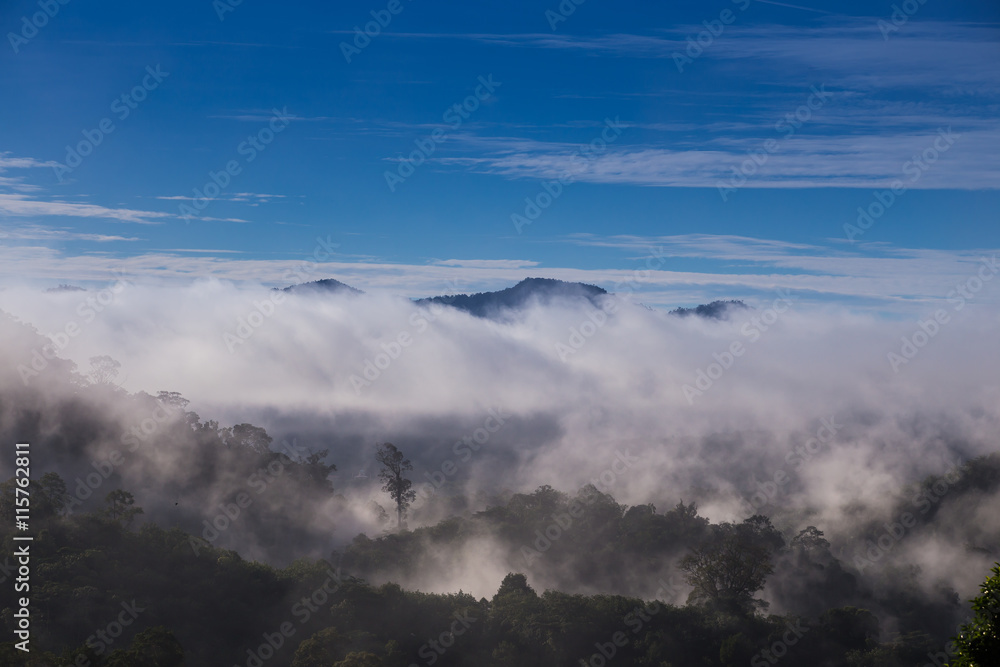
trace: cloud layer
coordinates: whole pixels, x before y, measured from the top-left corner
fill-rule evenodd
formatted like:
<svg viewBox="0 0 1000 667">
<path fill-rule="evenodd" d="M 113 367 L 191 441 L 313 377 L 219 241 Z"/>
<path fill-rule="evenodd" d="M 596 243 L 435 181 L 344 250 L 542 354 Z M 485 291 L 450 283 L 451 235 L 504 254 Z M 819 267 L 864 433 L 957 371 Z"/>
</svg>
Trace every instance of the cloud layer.
<svg viewBox="0 0 1000 667">
<path fill-rule="evenodd" d="M 0 306 L 53 336 L 75 323 L 78 334 L 64 337 L 62 354 L 86 369 L 88 357 L 107 353 L 122 362 L 121 382 L 129 391 L 177 390 L 192 401 L 190 408 L 223 424 L 248 422 L 265 426 L 277 441 L 293 439 L 313 450 L 331 448 L 330 460 L 341 466 L 334 483 L 345 492 L 380 498 L 379 492 L 357 472 L 371 474 L 374 443 L 391 440 L 416 462 L 415 481 L 428 481 L 449 460 L 457 466 L 444 492 L 529 491 L 544 483 L 571 490 L 602 474 L 622 451 L 640 460 L 612 490 L 618 501 L 670 507 L 680 499 L 697 499 L 712 519 L 737 518 L 759 482 L 786 468 L 793 480 L 768 506 L 774 512 L 804 513 L 833 536 L 846 529 L 845 508 L 858 502 L 878 508 L 898 486 L 997 448 L 998 399 L 996 336 L 1000 321 L 995 310 L 970 302 L 942 307 L 947 320 L 935 326 L 933 309 L 918 324 L 776 301 L 720 322 L 670 316 L 612 297 L 603 311 L 576 302 L 533 307 L 501 323 L 478 319 L 448 308 L 425 309 L 391 296 L 288 296 L 275 302 L 275 293 L 204 281 L 184 289 L 129 286 L 114 295 L 75 292 L 43 294 L 13 289 L 0 294 Z M 837 424 L 836 436 L 792 472 L 787 455 L 814 436 L 825 422 Z M 473 451 L 458 444 L 490 426 L 487 443 Z"/>
</svg>

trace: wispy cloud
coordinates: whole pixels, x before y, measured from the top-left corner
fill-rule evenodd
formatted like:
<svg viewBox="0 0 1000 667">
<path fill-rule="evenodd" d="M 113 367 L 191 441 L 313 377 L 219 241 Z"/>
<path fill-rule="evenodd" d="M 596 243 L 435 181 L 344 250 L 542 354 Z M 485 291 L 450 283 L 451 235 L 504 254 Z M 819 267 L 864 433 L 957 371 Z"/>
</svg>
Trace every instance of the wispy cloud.
<svg viewBox="0 0 1000 667">
<path fill-rule="evenodd" d="M 38 186 L 26 183 L 22 177 L 0 177 L 0 188 L 4 188 L 20 192 L 37 192 L 43 189 Z"/>
<path fill-rule="evenodd" d="M 99 219 L 125 223 L 158 224 L 167 218 L 177 217 L 169 213 L 104 206 L 96 204 L 64 201 L 60 198 L 44 198 L 44 188 L 36 185 L 25 183 L 21 177 L 0 177 L 0 187 L 17 192 L 0 192 L 0 214 L 12 217 L 65 217 Z M 8 152 L 0 152 L 0 172 L 55 167 L 58 163 L 26 157 L 17 157 Z M 94 235 L 77 235 L 74 240 L 132 240 L 121 237 Z M 30 227 L 34 234 L 40 234 L 46 227 Z M 37 235 L 29 238 L 42 239 Z"/>
<path fill-rule="evenodd" d="M 697 234 L 647 237 L 623 235 L 610 237 L 578 234 L 566 239 L 569 243 L 621 249 L 639 256 L 648 255 L 650 247 L 667 257 L 706 260 L 706 274 L 713 275 L 707 266 L 723 267 L 745 278 L 748 274 L 765 275 L 788 288 L 797 283 L 801 288 L 852 296 L 863 296 L 875 299 L 940 300 L 956 284 L 974 275 L 983 261 L 996 256 L 998 249 L 957 250 L 953 251 L 903 248 L 879 244 L 868 244 L 856 249 L 844 249 L 829 245 L 806 244 L 731 235 L 715 235 Z"/>
<path fill-rule="evenodd" d="M 169 249 L 164 249 L 160 252 L 194 253 L 203 254 L 243 254 L 243 251 L 222 249 L 205 249 L 183 248 L 173 248 Z"/>
<path fill-rule="evenodd" d="M 17 169 L 40 168 L 45 167 L 52 168 L 59 163 L 48 161 L 40 161 L 33 158 L 19 157 L 15 157 L 9 152 L 0 152 L 0 171 L 4 171 L 8 169 Z"/>
<path fill-rule="evenodd" d="M 742 187 L 771 188 L 854 188 L 887 187 L 895 180 L 902 180 L 909 188 L 978 190 L 1000 188 L 1000 166 L 994 157 L 1000 150 L 1000 129 L 956 132 L 954 146 L 935 156 L 934 162 L 913 179 L 912 160 L 934 145 L 940 135 L 936 130 L 893 134 L 801 135 L 782 140 L 763 165 L 755 166 Z M 580 145 L 519 139 L 479 139 L 469 141 L 483 153 L 477 156 L 436 158 L 436 163 L 515 178 L 554 179 L 569 176 L 582 182 L 667 187 L 716 187 L 734 177 L 753 149 L 760 152 L 764 141 L 784 138 L 773 130 L 756 137 L 724 135 L 695 147 L 680 139 L 673 146 L 625 145 L 579 159 Z"/>
<path fill-rule="evenodd" d="M 836 75 L 867 86 L 909 85 L 954 87 L 971 84 L 995 92 L 1000 84 L 1000 73 L 994 68 L 979 66 L 1000 58 L 999 30 L 992 26 L 911 20 L 903 30 L 886 42 L 873 19 L 844 19 L 830 20 L 817 27 L 750 24 L 732 26 L 700 56 L 712 60 L 739 60 L 742 67 L 768 67 L 777 74 L 795 69 L 795 65 L 813 68 L 821 76 Z M 459 34 L 437 33 L 384 33 L 398 38 L 467 40 L 495 46 L 573 51 L 588 55 L 601 54 L 624 57 L 669 59 L 685 50 L 688 36 L 704 30 L 703 25 L 677 25 L 653 35 L 622 33 L 602 35 L 582 35 L 542 33 L 501 34 L 479 33 Z M 774 71 L 775 61 L 782 65 Z"/>
<path fill-rule="evenodd" d="M 92 204 L 34 199 L 22 194 L 0 194 L 0 214 L 22 217 L 35 216 L 61 216 L 104 219 L 113 221 L 146 224 L 156 224 L 163 219 L 176 217 L 168 213 L 120 208 L 112 208 Z"/>
<path fill-rule="evenodd" d="M 237 193 L 225 193 L 210 199 L 206 199 L 206 201 L 215 201 L 238 202 L 247 203 L 252 206 L 257 206 L 262 203 L 267 203 L 276 199 L 286 199 L 286 195 L 260 193 L 241 192 Z M 154 199 L 170 201 L 194 201 L 194 197 L 186 195 L 167 195 L 165 196 L 156 196 Z M 221 220 L 245 222 L 244 220 L 232 219 L 221 219 Z M 212 218 L 199 218 L 204 220 L 208 220 Z"/>
<path fill-rule="evenodd" d="M 32 158 L 16 157 L 9 152 L 0 152 L 0 173 L 13 169 L 24 169 L 49 168 L 54 167 L 58 163 L 41 161 Z M 24 182 L 24 177 L 16 176 L 0 176 L 0 187 L 20 192 L 35 192 L 42 189 L 38 186 Z"/>
<path fill-rule="evenodd" d="M 0 241 L 19 240 L 83 241 L 87 241 L 103 243 L 108 242 L 128 242 L 141 240 L 140 238 L 78 232 L 65 228 L 50 228 L 37 225 L 26 225 L 14 227 L 0 227 Z"/>
<path fill-rule="evenodd" d="M 442 266 L 468 268 L 495 268 L 514 269 L 529 268 L 538 266 L 538 262 L 527 260 L 514 260 L 510 259 L 496 260 L 472 259 L 473 260 L 455 259 L 433 261 L 434 265 Z"/>
<path fill-rule="evenodd" d="M 232 114 L 216 115 L 209 116 L 209 118 L 218 119 L 233 120 L 245 122 L 268 122 L 274 118 L 274 113 L 269 109 L 267 110 L 258 110 L 241 112 Z M 283 118 L 286 118 L 292 121 L 306 122 L 337 121 L 349 120 L 344 118 L 328 116 L 301 116 L 294 114 L 283 114 Z"/>
</svg>

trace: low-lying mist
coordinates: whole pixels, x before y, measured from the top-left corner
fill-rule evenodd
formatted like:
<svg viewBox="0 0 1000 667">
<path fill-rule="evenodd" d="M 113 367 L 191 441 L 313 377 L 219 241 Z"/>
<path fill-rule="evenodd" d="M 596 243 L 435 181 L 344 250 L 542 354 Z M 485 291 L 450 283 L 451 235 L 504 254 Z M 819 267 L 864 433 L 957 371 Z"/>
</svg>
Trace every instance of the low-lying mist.
<svg viewBox="0 0 1000 667">
<path fill-rule="evenodd" d="M 811 524 L 821 529 L 844 564 L 880 536 L 861 529 L 896 522 L 901 501 L 919 513 L 929 499 L 907 496 L 915 482 L 996 450 L 1000 397 L 997 312 L 967 306 L 929 305 L 920 317 L 901 321 L 829 306 L 806 305 L 787 293 L 719 320 L 666 314 L 621 297 L 605 297 L 600 308 L 580 299 L 540 303 L 487 320 L 441 305 L 424 306 L 390 295 L 290 294 L 206 280 L 180 289 L 117 283 L 102 291 L 41 293 L 20 288 L 0 292 L 0 308 L 48 337 L 52 347 L 12 320 L 4 321 L 0 425 L 7 441 L 38 437 L 43 469 L 61 472 L 73 488 L 114 451 L 126 459 L 94 499 L 119 486 L 134 493 L 147 518 L 199 533 L 243 489 L 257 505 L 252 521 L 236 521 L 212 543 L 278 563 L 340 550 L 361 531 L 373 538 L 392 525 L 378 521 L 372 499 L 394 516 L 388 495 L 380 491 L 375 445 L 392 441 L 412 462 L 417 498 L 408 518 L 408 528 L 431 525 L 455 513 L 471 513 L 547 484 L 571 495 L 588 483 L 625 505 L 653 504 L 662 513 L 682 500 L 713 521 L 741 520 L 755 512 L 766 514 L 789 536 Z M 997 496 L 946 504 L 948 485 L 934 501 L 948 530 L 916 532 L 892 543 L 893 563 L 919 565 L 928 581 L 951 586 L 965 597 L 975 589 L 1000 545 Z M 201 448 L 177 445 L 190 427 L 184 410 L 226 426 L 247 423 L 267 429 L 272 448 L 298 461 L 326 449 L 335 494 L 320 501 L 295 496 L 296 476 L 239 465 L 231 455 L 206 459 Z M 504 574 L 518 567 L 499 540 L 484 534 L 406 576 L 403 586 L 491 595 Z M 108 355 L 122 364 L 110 387 L 82 387 L 92 357 Z M 536 567 L 532 583 L 590 592 L 610 588 L 600 578 L 572 583 Z M 177 392 L 190 402 L 183 410 L 153 412 L 162 404 L 136 393 Z M 122 438 L 145 421 L 154 426 L 133 453 Z M 53 353 L 79 367 L 74 375 Z M 644 582 L 627 584 L 638 595 Z"/>
</svg>

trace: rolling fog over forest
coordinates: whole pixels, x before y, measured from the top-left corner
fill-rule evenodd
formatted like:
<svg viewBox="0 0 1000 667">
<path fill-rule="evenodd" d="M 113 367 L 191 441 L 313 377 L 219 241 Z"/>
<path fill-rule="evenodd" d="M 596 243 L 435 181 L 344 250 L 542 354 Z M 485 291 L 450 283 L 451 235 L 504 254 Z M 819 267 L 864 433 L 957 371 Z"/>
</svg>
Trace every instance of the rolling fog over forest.
<svg viewBox="0 0 1000 667">
<path fill-rule="evenodd" d="M 239 491 L 257 490 L 273 521 L 236 521 L 211 543 L 280 566 L 304 556 L 319 558 L 343 550 L 359 532 L 374 538 L 394 528 L 371 509 L 374 501 L 392 514 L 392 502 L 377 479 L 376 444 L 392 441 L 413 461 L 412 479 L 418 494 L 406 523 L 411 530 L 460 514 L 468 515 L 546 485 L 571 495 L 590 482 L 623 505 L 653 505 L 663 513 L 683 501 L 712 521 L 740 521 L 759 511 L 790 536 L 811 525 L 823 531 L 837 557 L 872 585 L 920 571 L 919 593 L 934 599 L 943 587 L 969 598 L 997 549 L 996 489 L 948 497 L 968 461 L 996 452 L 997 396 L 992 365 L 997 316 L 961 312 L 896 372 L 888 357 L 914 329 L 911 323 L 776 300 L 755 306 L 722 308 L 716 317 L 682 316 L 612 295 L 533 298 L 523 308 L 477 317 L 446 305 L 416 305 L 400 297 L 328 293 L 285 293 L 206 282 L 182 289 L 124 285 L 109 306 L 66 346 L 77 353 L 84 376 L 89 358 L 114 352 L 116 376 L 81 396 L 63 361 L 36 372 L 31 366 L 32 346 L 45 344 L 25 328 L 8 321 L 8 341 L 17 333 L 22 347 L 9 346 L 5 392 L 26 397 L 44 387 L 46 402 L 74 404 L 98 432 L 79 447 L 71 425 L 54 415 L 37 431 L 56 442 L 36 464 L 77 482 L 115 452 L 128 455 L 106 487 L 131 489 L 147 520 L 179 525 L 197 535 Z M 645 594 L 649 579 L 611 572 L 574 579 L 487 533 L 460 542 L 444 553 L 427 550 L 420 567 L 371 575 L 429 592 L 489 595 L 508 571 L 527 568 L 531 585 L 573 592 Z M 283 476 L 219 464 L 206 471 L 185 420 L 197 416 L 225 425 L 247 423 L 266 428 L 271 449 L 299 462 L 318 452 L 338 469 L 328 476 L 336 494 L 294 499 L 265 489 Z M 86 292 L 5 291 L 2 308 L 52 330 L 86 300 Z M 930 528 L 905 533 L 873 561 L 864 554 L 903 507 L 922 517 L 935 510 Z M 127 396 L 179 391 L 189 416 L 170 404 L 149 436 L 140 429 L 161 404 Z M 272 303 L 273 313 L 236 345 L 226 338 L 257 304 Z M 948 483 L 925 495 L 915 486 L 926 477 L 947 475 Z M 701 376 L 713 363 L 728 366 L 709 386 Z M 122 436 L 138 425 L 136 452 Z M 734 341 L 743 344 L 743 354 L 726 357 Z M 672 601 L 682 603 L 688 591 L 680 585 Z M 666 574 L 676 569 L 667 559 L 659 567 Z M 100 492 L 81 508 L 98 507 Z M 212 374 L 198 372 L 210 359 Z M 413 342 L 397 344 L 406 332 Z"/>
<path fill-rule="evenodd" d="M 404 0 L 274 3 L 186 0 L 167 4 L 10 0 L 0 17 L 0 375 L 0 667 L 1000 667 L 1000 163 L 1000 8 L 995 1 L 681 0 L 669 3 L 523 0 L 462 4 Z"/>
</svg>

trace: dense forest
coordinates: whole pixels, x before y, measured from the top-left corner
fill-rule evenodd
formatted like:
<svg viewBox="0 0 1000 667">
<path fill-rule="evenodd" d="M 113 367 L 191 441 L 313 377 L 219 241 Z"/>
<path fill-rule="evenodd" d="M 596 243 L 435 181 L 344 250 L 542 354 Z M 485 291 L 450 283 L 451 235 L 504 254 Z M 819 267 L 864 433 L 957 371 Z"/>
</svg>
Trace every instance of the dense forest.
<svg viewBox="0 0 1000 667">
<path fill-rule="evenodd" d="M 57 475 L 47 473 L 32 486 L 38 537 L 32 548 L 32 652 L 25 657 L 11 640 L 0 647 L 3 664 L 132 666 L 227 665 L 290 665 L 294 667 L 448 665 L 604 665 L 613 660 L 632 665 L 767 665 L 787 656 L 790 664 L 877 666 L 915 665 L 951 657 L 947 622 L 960 605 L 943 601 L 937 609 L 919 608 L 907 591 L 864 591 L 830 553 L 821 532 L 810 526 L 788 541 L 762 515 L 737 524 L 709 524 L 691 507 L 679 506 L 663 515 L 648 507 L 621 508 L 609 497 L 587 488 L 578 497 L 598 510 L 578 533 L 583 541 L 607 546 L 588 563 L 577 561 L 579 569 L 608 567 L 626 554 L 652 562 L 674 541 L 692 545 L 678 563 L 679 578 L 650 578 L 648 596 L 582 595 L 532 589 L 523 573 L 509 573 L 490 600 L 463 593 L 435 594 L 407 591 L 392 582 L 373 586 L 354 572 L 376 571 L 387 564 L 404 568 L 422 548 L 448 549 L 478 522 L 494 523 L 503 531 L 527 533 L 552 511 L 569 510 L 565 496 L 546 488 L 465 520 L 452 520 L 432 528 L 391 533 L 374 540 L 361 535 L 336 562 L 303 560 L 281 569 L 243 559 L 235 551 L 216 549 L 181 531 L 147 523 L 130 528 L 142 515 L 131 494 L 118 489 L 108 494 L 102 511 L 66 515 L 67 487 Z M 767 615 L 756 595 L 776 568 L 792 572 L 785 579 L 836 590 L 849 604 L 802 614 Z M 997 665 L 996 614 L 1000 607 L 1000 569 L 976 604 L 982 630 L 974 661 L 950 664 Z M 14 578 L 12 483 L 6 483 L 3 496 L 4 529 L 0 556 L 8 582 Z M 894 636 L 886 639 L 875 609 L 895 605 L 906 621 Z M 13 635 L 16 624 L 12 587 L 4 586 L 0 598 L 5 634 Z M 686 605 L 668 604 L 661 599 L 683 585 L 692 590 Z M 781 595 L 804 595 L 803 606 L 808 607 L 808 590 L 781 591 Z M 996 460 L 976 463 L 990 469 L 996 482 Z M 566 550 L 584 546 L 565 542 Z"/>
<path fill-rule="evenodd" d="M 1000 488 L 1000 453 L 974 458 L 949 471 L 904 485 L 881 513 L 857 511 L 851 543 L 834 546 L 821 526 L 791 511 L 713 523 L 692 500 L 662 510 L 651 504 L 624 506 L 599 479 L 572 492 L 543 486 L 529 493 L 508 491 L 479 497 L 439 496 L 427 502 L 442 519 L 415 521 L 417 501 L 405 445 L 383 444 L 376 455 L 382 493 L 380 501 L 356 502 L 330 481 L 336 466 L 329 453 L 275 442 L 265 429 L 245 422 L 226 427 L 186 409 L 189 403 L 176 392 L 130 394 L 114 386 L 115 362 L 98 357 L 86 375 L 55 357 L 26 384 L 21 366 L 3 368 L 0 423 L 4 440 L 32 442 L 30 618 L 30 654 L 17 650 L 17 544 L 12 538 L 16 508 L 14 478 L 0 487 L 0 616 L 4 630 L 0 662 L 13 665 L 239 665 L 254 666 L 581 665 L 705 666 L 799 664 L 887 667 L 928 664 L 997 665 L 998 570 L 972 604 L 939 577 L 899 558 L 895 545 L 919 533 L 963 544 L 970 554 L 994 558 L 997 536 L 971 522 L 955 522 L 955 517 L 989 505 Z M 508 575 L 493 580 L 489 597 L 447 588 L 449 576 L 487 559 L 507 564 Z M 8 318 L 3 323 L 7 340 L 29 357 L 38 333 Z M 348 541 L 331 540 L 328 526 L 353 520 L 364 528 Z M 962 634 L 960 650 L 950 639 Z"/>
</svg>

